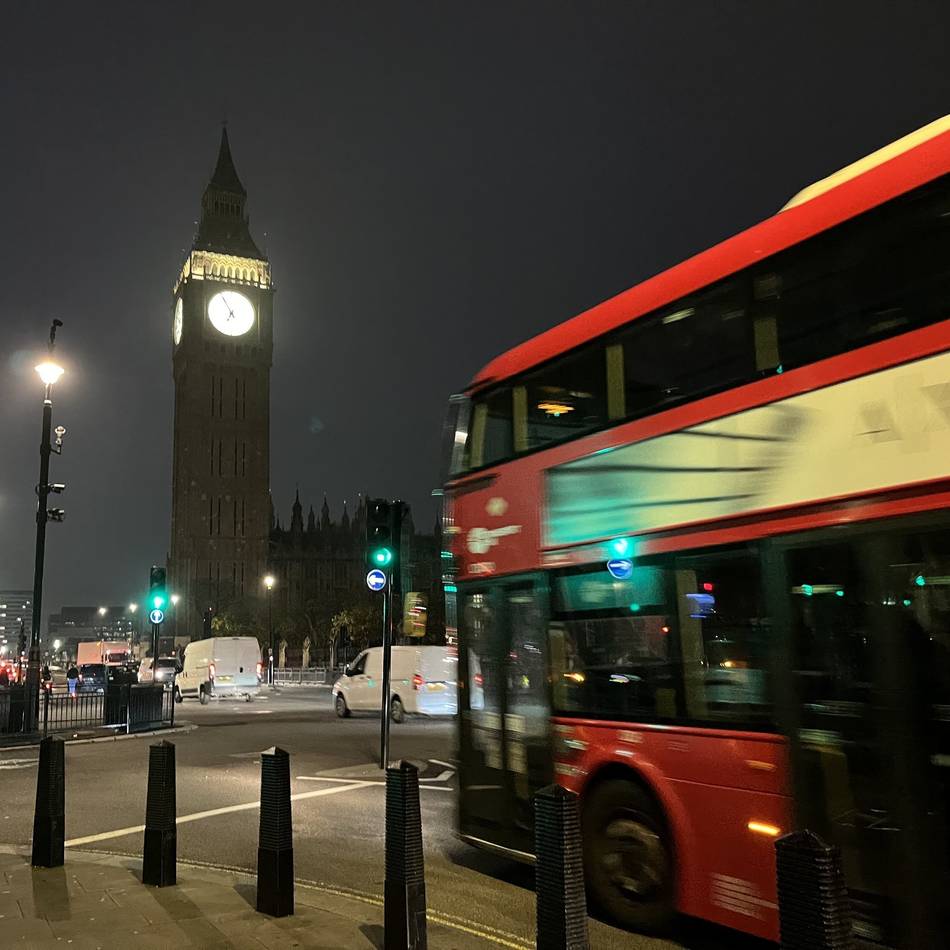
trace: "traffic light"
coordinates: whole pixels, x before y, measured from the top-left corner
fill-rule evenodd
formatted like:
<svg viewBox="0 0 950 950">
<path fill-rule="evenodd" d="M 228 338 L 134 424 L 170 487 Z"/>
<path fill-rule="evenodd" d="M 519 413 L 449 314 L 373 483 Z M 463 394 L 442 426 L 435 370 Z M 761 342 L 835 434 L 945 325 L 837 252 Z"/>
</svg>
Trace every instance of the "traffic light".
<svg viewBox="0 0 950 950">
<path fill-rule="evenodd" d="M 388 570 L 392 568 L 396 559 L 398 540 L 395 536 L 393 521 L 395 506 L 383 499 L 369 499 L 367 507 L 366 542 L 366 558 L 368 566 L 372 569 Z"/>
<path fill-rule="evenodd" d="M 166 569 L 161 567 L 151 566 L 150 573 L 148 604 L 149 610 L 155 609 L 163 610 L 167 602 L 166 579 Z"/>
</svg>

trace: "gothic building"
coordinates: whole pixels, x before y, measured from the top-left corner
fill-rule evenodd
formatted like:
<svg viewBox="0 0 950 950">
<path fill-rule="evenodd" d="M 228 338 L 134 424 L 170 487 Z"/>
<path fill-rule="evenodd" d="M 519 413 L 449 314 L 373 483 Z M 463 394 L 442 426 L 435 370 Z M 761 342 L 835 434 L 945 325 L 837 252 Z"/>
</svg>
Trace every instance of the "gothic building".
<svg viewBox="0 0 950 950">
<path fill-rule="evenodd" d="M 305 519 L 298 491 L 292 506 L 289 527 L 283 527 L 278 517 L 272 516 L 270 539 L 269 564 L 276 581 L 273 593 L 275 610 L 293 622 L 308 610 L 325 634 L 328 617 L 337 610 L 370 607 L 379 602 L 379 595 L 369 591 L 366 585 L 365 542 L 365 496 L 359 496 L 353 514 L 345 501 L 336 521 L 325 496 L 318 516 L 311 505 Z M 440 537 L 437 523 L 430 534 L 418 533 L 410 515 L 404 520 L 401 544 L 401 582 L 403 592 L 416 591 L 427 595 L 426 642 L 444 643 L 444 626 L 440 566 Z M 299 640 L 303 631 L 298 629 L 294 638 Z M 319 650 L 322 644 L 314 643 L 314 649 Z"/>
<path fill-rule="evenodd" d="M 215 169 L 203 194 L 198 229 L 174 286 L 170 307 L 173 374 L 175 389 L 171 537 L 168 584 L 182 599 L 179 635 L 195 639 L 203 634 L 202 614 L 225 605 L 258 597 L 267 559 L 269 518 L 269 404 L 273 333 L 273 289 L 270 264 L 251 236 L 246 208 L 246 192 L 233 163 L 227 130 L 223 130 Z"/>
</svg>

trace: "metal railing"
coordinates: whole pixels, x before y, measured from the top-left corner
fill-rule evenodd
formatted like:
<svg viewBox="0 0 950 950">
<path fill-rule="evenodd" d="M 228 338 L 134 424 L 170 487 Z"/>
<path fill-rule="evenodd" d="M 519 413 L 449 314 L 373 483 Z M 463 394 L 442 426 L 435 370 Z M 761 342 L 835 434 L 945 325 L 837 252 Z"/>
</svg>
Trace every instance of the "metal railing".
<svg viewBox="0 0 950 950">
<path fill-rule="evenodd" d="M 323 685 L 326 680 L 326 672 L 324 668 L 314 667 L 315 668 L 291 669 L 282 669 L 278 668 L 274 670 L 274 679 L 275 685 Z"/>
<path fill-rule="evenodd" d="M 174 725 L 174 691 L 161 685 L 143 684 L 110 684 L 103 693 L 78 691 L 74 693 L 56 690 L 44 690 L 40 696 L 38 729 L 44 736 L 54 733 L 101 727 L 107 727 L 128 733 Z M 3 712 L 3 701 L 0 697 L 0 717 Z"/>
</svg>

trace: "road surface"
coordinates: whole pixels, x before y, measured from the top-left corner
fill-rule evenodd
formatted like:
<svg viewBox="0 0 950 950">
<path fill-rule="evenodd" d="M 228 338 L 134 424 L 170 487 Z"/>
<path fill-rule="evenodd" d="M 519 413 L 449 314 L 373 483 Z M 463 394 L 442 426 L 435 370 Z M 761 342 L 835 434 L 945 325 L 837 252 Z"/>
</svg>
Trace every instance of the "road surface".
<svg viewBox="0 0 950 950">
<path fill-rule="evenodd" d="M 178 850 L 179 858 L 254 870 L 256 859 L 261 752 L 277 744 L 291 754 L 295 863 L 296 877 L 344 891 L 381 895 L 384 881 L 384 778 L 378 769 L 379 719 L 367 715 L 338 720 L 333 713 L 327 688 L 287 687 L 251 702 L 219 701 L 204 707 L 190 700 L 176 707 L 176 720 L 195 724 L 195 730 L 174 735 L 177 762 Z M 392 727 L 391 758 L 408 758 L 422 765 L 422 801 L 428 906 L 495 938 L 497 945 L 527 949 L 534 946 L 533 870 L 474 850 L 454 839 L 455 737 L 452 722 L 411 719 Z M 67 746 L 67 843 L 71 848 L 141 855 L 149 743 L 155 739 L 130 739 Z M 31 840 L 37 749 L 0 751 L 0 843 L 26 845 Z M 633 935 L 596 920 L 591 922 L 592 950 L 670 950 L 679 946 L 697 950 L 758 950 L 769 945 L 692 921 L 683 921 L 671 941 Z"/>
</svg>

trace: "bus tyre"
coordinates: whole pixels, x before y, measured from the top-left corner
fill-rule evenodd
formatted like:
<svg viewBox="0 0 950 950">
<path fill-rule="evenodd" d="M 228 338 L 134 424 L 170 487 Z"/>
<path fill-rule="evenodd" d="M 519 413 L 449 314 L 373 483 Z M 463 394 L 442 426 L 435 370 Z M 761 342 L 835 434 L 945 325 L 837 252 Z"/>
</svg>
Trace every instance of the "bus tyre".
<svg viewBox="0 0 950 950">
<path fill-rule="evenodd" d="M 207 691 L 203 685 L 199 691 L 199 700 L 201 705 L 207 705 L 209 701 L 209 695 Z"/>
<path fill-rule="evenodd" d="M 180 690 L 176 685 L 174 693 L 174 701 L 179 704 L 183 702 L 183 698 Z"/>
<path fill-rule="evenodd" d="M 337 694 L 335 701 L 335 707 L 336 715 L 340 718 L 346 718 L 350 716 L 350 711 L 347 706 L 345 699 L 341 694 Z"/>
<path fill-rule="evenodd" d="M 652 798 L 636 783 L 620 779 L 611 779 L 594 786 L 585 802 L 582 818 L 585 873 L 589 895 L 593 904 L 628 929 L 653 932 L 662 931 L 671 923 L 673 915 L 673 862 L 665 822 Z"/>
<path fill-rule="evenodd" d="M 391 698 L 390 709 L 390 715 L 393 722 L 398 724 L 404 722 L 405 716 L 404 707 L 402 701 L 397 695 Z"/>
</svg>

